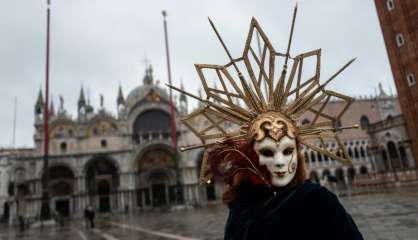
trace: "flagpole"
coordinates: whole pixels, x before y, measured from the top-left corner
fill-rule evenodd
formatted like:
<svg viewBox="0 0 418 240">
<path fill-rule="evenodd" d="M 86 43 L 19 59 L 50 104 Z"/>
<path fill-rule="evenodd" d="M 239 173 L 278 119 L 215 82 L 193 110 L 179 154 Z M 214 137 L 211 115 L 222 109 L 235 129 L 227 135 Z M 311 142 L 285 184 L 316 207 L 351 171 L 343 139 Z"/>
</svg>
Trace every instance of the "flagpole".
<svg viewBox="0 0 418 240">
<path fill-rule="evenodd" d="M 44 115 L 44 149 L 43 164 L 42 187 L 42 195 L 41 216 L 41 220 L 49 220 L 51 215 L 50 212 L 49 200 L 48 183 L 49 156 L 49 128 L 48 124 L 49 118 L 49 108 L 48 110 L 49 102 L 49 71 L 50 49 L 50 20 L 51 4 L 50 0 L 47 0 L 47 29 L 46 34 L 47 32 L 46 39 L 46 57 L 45 80 L 45 92 Z"/>
<path fill-rule="evenodd" d="M 181 176 L 179 162 L 179 158 L 177 150 L 177 139 L 176 120 L 176 115 L 173 100 L 172 90 L 173 89 L 169 88 L 169 99 L 170 103 L 171 121 L 171 135 L 172 143 L 174 150 L 174 157 L 176 176 L 176 186 L 177 192 L 176 190 L 177 202 L 178 204 L 183 203 L 183 196 L 182 185 L 180 179 Z M 164 31 L 165 40 L 166 56 L 168 76 L 168 81 L 170 85 L 172 85 L 171 72 L 170 60 L 169 49 L 168 36 L 167 23 L 166 18 L 167 14 L 164 9 L 162 12 L 163 17 Z"/>
</svg>

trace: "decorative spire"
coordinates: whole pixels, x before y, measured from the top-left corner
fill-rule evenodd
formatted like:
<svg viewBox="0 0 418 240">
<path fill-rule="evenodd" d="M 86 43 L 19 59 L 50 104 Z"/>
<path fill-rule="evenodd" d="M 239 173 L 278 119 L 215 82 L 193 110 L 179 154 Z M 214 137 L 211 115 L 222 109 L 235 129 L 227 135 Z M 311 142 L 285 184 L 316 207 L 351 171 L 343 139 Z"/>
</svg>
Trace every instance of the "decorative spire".
<svg viewBox="0 0 418 240">
<path fill-rule="evenodd" d="M 148 65 L 150 66 L 145 70 L 145 75 L 143 79 L 143 84 L 146 85 L 152 85 L 153 83 L 153 72 L 152 65 Z"/>
<path fill-rule="evenodd" d="M 118 93 L 117 102 L 117 106 L 121 105 L 125 105 L 125 98 L 124 100 L 122 89 L 120 83 L 119 85 Z"/>
<path fill-rule="evenodd" d="M 180 102 L 187 102 L 187 100 L 186 96 L 183 92 L 181 93 L 180 94 Z M 181 88 L 184 92 L 184 87 L 182 79 L 181 82 Z"/>
<path fill-rule="evenodd" d="M 81 108 L 86 106 L 86 101 L 83 87 L 81 86 L 79 97 L 78 104 L 78 110 L 82 109 Z"/>
<path fill-rule="evenodd" d="M 44 104 L 42 91 L 41 87 L 39 90 L 37 99 L 35 105 L 35 113 L 38 114 L 42 113 L 43 111 Z"/>
<path fill-rule="evenodd" d="M 104 107 L 104 98 L 103 94 L 100 94 L 100 108 L 103 109 Z"/>
<path fill-rule="evenodd" d="M 43 104 L 43 95 L 41 87 L 39 90 L 36 104 Z"/>
</svg>

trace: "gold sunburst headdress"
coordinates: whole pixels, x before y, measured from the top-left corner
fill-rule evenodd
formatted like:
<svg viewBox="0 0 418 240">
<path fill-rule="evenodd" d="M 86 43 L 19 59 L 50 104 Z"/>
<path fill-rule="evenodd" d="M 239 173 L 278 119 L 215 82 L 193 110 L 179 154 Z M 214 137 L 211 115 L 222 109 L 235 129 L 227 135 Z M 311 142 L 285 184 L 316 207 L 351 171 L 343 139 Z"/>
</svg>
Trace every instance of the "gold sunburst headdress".
<svg viewBox="0 0 418 240">
<path fill-rule="evenodd" d="M 173 86 L 168 86 L 198 100 L 203 103 L 203 107 L 183 117 L 182 122 L 201 140 L 201 144 L 192 146 L 182 147 L 181 151 L 204 147 L 207 151 L 210 146 L 228 141 L 243 140 L 250 142 L 254 140 L 260 140 L 267 136 L 277 140 L 286 135 L 293 138 L 297 136 L 300 144 L 346 164 L 351 164 L 351 160 L 339 138 L 337 132 L 343 129 L 354 128 L 359 126 L 340 127 L 340 119 L 353 100 L 351 97 L 325 89 L 325 86 L 351 64 L 356 59 L 352 59 L 321 85 L 320 80 L 321 48 L 291 57 L 290 51 L 297 10 L 297 4 L 294 9 L 290 35 L 285 53 L 277 52 L 272 45 L 256 19 L 252 18 L 249 31 L 242 56 L 238 58 L 233 58 L 211 20 L 209 22 L 228 56 L 230 61 L 226 65 L 194 64 L 207 97 L 204 99 Z M 343 102 L 341 109 L 334 116 L 323 111 L 331 99 L 339 100 Z M 298 118 L 307 113 L 311 115 L 312 119 L 309 123 L 301 124 Z M 313 61 L 312 74 L 303 73 L 304 66 Z M 334 150 L 327 147 L 325 139 L 333 139 L 337 146 Z M 208 80 L 216 78 L 222 88 L 213 87 Z M 204 156 L 203 169 L 206 163 Z"/>
</svg>

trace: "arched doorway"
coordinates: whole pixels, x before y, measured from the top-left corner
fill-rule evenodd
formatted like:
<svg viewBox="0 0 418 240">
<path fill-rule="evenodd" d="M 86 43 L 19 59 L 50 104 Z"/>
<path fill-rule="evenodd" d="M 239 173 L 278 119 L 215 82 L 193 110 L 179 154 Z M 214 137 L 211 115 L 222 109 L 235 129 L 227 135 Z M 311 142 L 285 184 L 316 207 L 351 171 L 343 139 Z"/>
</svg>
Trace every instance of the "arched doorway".
<svg viewBox="0 0 418 240">
<path fill-rule="evenodd" d="M 160 207 L 165 206 L 168 204 L 169 196 L 169 180 L 166 174 L 161 171 L 156 171 L 151 174 L 149 178 L 149 182 L 151 186 L 152 203 L 153 207 Z"/>
<path fill-rule="evenodd" d="M 409 165 L 405 149 L 402 145 L 400 146 L 399 147 L 399 151 L 402 164 L 403 164 L 404 168 L 408 168 L 409 166 Z"/>
<path fill-rule="evenodd" d="M 99 179 L 97 183 L 97 193 L 99 197 L 99 212 L 109 212 L 110 210 L 110 192 L 111 194 L 110 188 L 111 190 L 110 182 L 106 179 Z"/>
<path fill-rule="evenodd" d="M 48 171 L 48 187 L 54 210 L 60 214 L 61 216 L 68 217 L 71 215 L 72 201 L 72 196 L 74 188 L 74 181 L 75 177 L 72 170 L 66 166 L 60 166 L 55 166 L 51 167 Z"/>
<path fill-rule="evenodd" d="M 86 174 L 86 179 L 87 189 L 90 197 L 90 201 L 94 203 L 100 212 L 103 213 L 110 212 L 114 204 L 112 204 L 112 196 L 116 191 L 119 185 L 119 179 L 118 170 L 116 166 L 110 157 L 106 156 L 97 156 L 89 161 L 87 165 Z"/>
<path fill-rule="evenodd" d="M 389 156 L 389 160 L 391 163 L 393 169 L 397 169 L 401 167 L 400 160 L 397 150 L 396 145 L 393 141 L 389 141 L 387 144 L 387 148 Z"/>
<path fill-rule="evenodd" d="M 153 145 L 146 149 L 139 155 L 137 160 L 138 172 L 138 191 L 137 189 L 138 206 L 143 207 L 159 207 L 169 205 L 176 202 L 178 192 L 176 191 L 176 187 L 174 179 L 175 171 L 174 152 L 170 147 L 162 144 L 157 145 Z"/>
</svg>

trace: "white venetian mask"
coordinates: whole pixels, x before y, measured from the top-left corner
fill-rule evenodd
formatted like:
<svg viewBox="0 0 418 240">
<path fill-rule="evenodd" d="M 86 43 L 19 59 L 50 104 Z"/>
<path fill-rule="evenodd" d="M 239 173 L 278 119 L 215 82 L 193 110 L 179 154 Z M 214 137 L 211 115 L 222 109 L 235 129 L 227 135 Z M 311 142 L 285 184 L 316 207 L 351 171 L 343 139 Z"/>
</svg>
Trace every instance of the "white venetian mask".
<svg viewBox="0 0 418 240">
<path fill-rule="evenodd" d="M 292 139 L 287 136 L 283 136 L 278 142 L 268 137 L 263 138 L 261 141 L 256 141 L 254 145 L 254 149 L 258 156 L 260 165 L 265 165 L 271 175 L 271 182 L 273 186 L 278 187 L 283 187 L 290 183 L 295 176 L 298 160 L 297 148 L 295 139 Z"/>
</svg>

